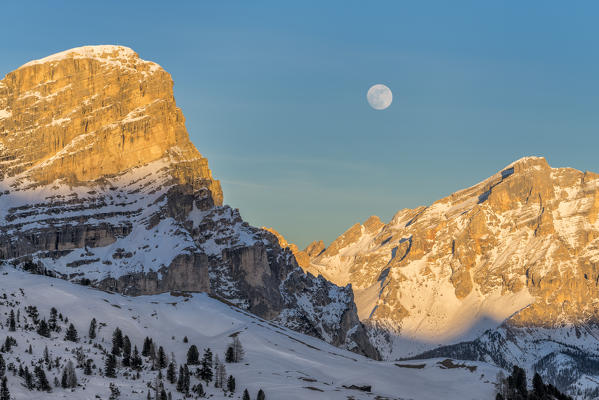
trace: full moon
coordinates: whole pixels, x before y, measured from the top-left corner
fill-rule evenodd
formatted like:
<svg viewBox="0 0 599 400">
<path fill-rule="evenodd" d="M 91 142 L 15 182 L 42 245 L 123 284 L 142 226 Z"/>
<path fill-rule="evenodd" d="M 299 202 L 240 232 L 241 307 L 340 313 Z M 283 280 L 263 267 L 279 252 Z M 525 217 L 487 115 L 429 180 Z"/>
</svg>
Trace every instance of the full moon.
<svg viewBox="0 0 599 400">
<path fill-rule="evenodd" d="M 391 90 L 386 86 L 382 84 L 378 84 L 371 86 L 367 93 L 367 99 L 370 106 L 376 110 L 383 110 L 387 108 L 391 105 L 393 97 Z"/>
</svg>

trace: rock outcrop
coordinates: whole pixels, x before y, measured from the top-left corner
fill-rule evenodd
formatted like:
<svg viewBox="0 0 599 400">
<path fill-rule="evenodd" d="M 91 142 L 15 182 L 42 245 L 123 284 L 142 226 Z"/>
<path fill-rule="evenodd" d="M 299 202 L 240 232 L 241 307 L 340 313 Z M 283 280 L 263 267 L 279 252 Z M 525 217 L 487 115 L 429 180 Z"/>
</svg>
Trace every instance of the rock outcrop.
<svg viewBox="0 0 599 400">
<path fill-rule="evenodd" d="M 339 285 L 352 284 L 360 315 L 371 324 L 391 331 L 416 345 L 389 350 L 388 355 L 405 355 L 408 349 L 414 352 L 443 343 L 475 338 L 486 329 L 496 327 L 506 319 L 512 327 L 556 328 L 565 324 L 583 325 L 598 320 L 599 314 L 599 175 L 568 168 L 551 168 L 543 158 L 529 157 L 517 161 L 488 179 L 470 188 L 457 192 L 426 207 L 400 210 L 387 225 L 372 217 L 363 224 L 356 224 L 338 238 L 325 251 L 312 252 L 311 263 L 306 270 L 323 276 Z"/>
<path fill-rule="evenodd" d="M 258 315 L 374 358 L 378 356 L 358 318 L 350 286 L 338 287 L 323 279 L 305 273 L 299 268 L 292 251 L 281 246 L 277 237 L 267 231 L 250 226 L 242 220 L 237 210 L 224 205 L 219 181 L 213 179 L 207 162 L 189 140 L 183 115 L 174 101 L 171 76 L 155 63 L 142 60 L 130 49 L 118 46 L 86 46 L 28 63 L 7 75 L 0 84 L 0 259 L 7 263 L 130 295 L 153 294 L 172 290 L 209 292 Z"/>
</svg>

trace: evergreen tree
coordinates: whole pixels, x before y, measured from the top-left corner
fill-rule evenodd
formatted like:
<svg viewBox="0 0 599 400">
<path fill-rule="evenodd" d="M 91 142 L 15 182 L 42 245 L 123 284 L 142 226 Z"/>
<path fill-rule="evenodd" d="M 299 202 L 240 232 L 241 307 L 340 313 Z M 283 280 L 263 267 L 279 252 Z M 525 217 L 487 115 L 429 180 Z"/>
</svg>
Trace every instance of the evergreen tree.
<svg viewBox="0 0 599 400">
<path fill-rule="evenodd" d="M 12 337 L 11 336 L 7 336 L 1 350 L 3 352 L 10 352 L 12 347 L 16 345 L 18 345 L 17 344 L 16 340 Z"/>
<path fill-rule="evenodd" d="M 131 362 L 131 344 L 130 340 L 128 336 L 125 336 L 123 340 L 123 359 L 122 361 L 124 366 L 126 367 L 130 366 Z"/>
<path fill-rule="evenodd" d="M 45 319 L 42 319 L 39 323 L 37 329 L 37 333 L 41 336 L 46 337 L 50 337 L 50 330 L 48 325 Z"/>
<path fill-rule="evenodd" d="M 84 370 L 84 374 L 87 375 L 92 375 L 92 361 L 91 359 L 87 359 L 85 365 Z"/>
<path fill-rule="evenodd" d="M 258 392 L 256 399 L 257 400 L 265 400 L 265 394 L 263 390 L 261 388 Z"/>
<path fill-rule="evenodd" d="M 540 399 L 544 399 L 546 392 L 545 386 L 540 375 L 536 372 L 533 378 L 533 391 L 536 396 Z"/>
<path fill-rule="evenodd" d="M 9 327 L 9 331 L 13 332 L 16 330 L 15 315 L 13 310 L 11 309 L 9 316 L 9 320 L 8 323 Z"/>
<path fill-rule="evenodd" d="M 212 366 L 212 351 L 208 348 L 204 350 L 204 354 L 202 359 L 200 371 L 200 379 L 206 382 L 211 382 L 213 377 Z"/>
<path fill-rule="evenodd" d="M 32 320 L 34 324 L 37 324 L 38 322 L 39 314 L 36 306 L 32 306 L 30 305 L 24 308 L 27 314 Z"/>
<path fill-rule="evenodd" d="M 90 339 L 95 339 L 96 337 L 96 332 L 97 322 L 95 318 L 92 318 L 91 323 L 90 321 L 89 331 L 88 335 Z"/>
<path fill-rule="evenodd" d="M 0 353 L 0 377 L 5 375 L 6 369 L 6 364 L 4 359 L 2 355 Z"/>
<path fill-rule="evenodd" d="M 47 379 L 44 371 L 42 367 L 38 365 L 37 365 L 34 370 L 35 375 L 37 380 L 37 389 L 41 391 L 50 391 L 51 389 L 50 385 Z"/>
<path fill-rule="evenodd" d="M 27 365 L 24 370 L 24 374 L 25 386 L 30 390 L 31 390 L 35 387 L 33 377 L 31 373 L 29 371 Z"/>
<path fill-rule="evenodd" d="M 526 378 L 526 372 L 521 368 L 514 364 L 511 376 L 508 378 L 510 382 L 509 381 L 509 386 L 513 387 L 520 398 L 526 399 L 528 394 Z"/>
<path fill-rule="evenodd" d="M 183 393 L 184 391 L 185 379 L 183 366 L 180 366 L 179 371 L 179 375 L 177 381 L 176 390 L 179 392 Z"/>
<path fill-rule="evenodd" d="M 111 396 L 110 394 L 109 400 L 117 400 L 120 396 L 120 391 L 117 386 L 113 383 L 111 382 L 109 386 L 110 392 L 111 390 Z"/>
<path fill-rule="evenodd" d="M 168 363 L 167 357 L 162 346 L 160 346 L 158 352 L 157 359 L 158 363 L 158 367 L 159 369 L 166 368 Z"/>
<path fill-rule="evenodd" d="M 225 356 L 225 362 L 229 363 L 233 363 L 234 361 L 234 357 L 233 348 L 230 346 L 228 346 Z"/>
<path fill-rule="evenodd" d="M 167 378 L 168 381 L 172 384 L 174 384 L 176 381 L 176 373 L 175 364 L 172 362 L 170 362 L 168 366 L 166 374 Z"/>
<path fill-rule="evenodd" d="M 3 376 L 0 388 L 0 400 L 10 400 L 10 393 L 7 384 L 7 380 L 6 376 Z"/>
<path fill-rule="evenodd" d="M 65 389 L 68 388 L 67 374 L 66 367 L 63 370 L 61 380 L 61 387 Z"/>
<path fill-rule="evenodd" d="M 71 323 L 68 328 L 64 339 L 68 341 L 77 342 L 78 342 L 78 335 L 77 331 L 72 323 Z"/>
<path fill-rule="evenodd" d="M 245 389 L 243 393 L 243 395 L 242 400 L 251 400 L 250 397 L 249 393 L 247 389 Z"/>
<path fill-rule="evenodd" d="M 112 354 L 108 354 L 106 358 L 105 365 L 105 376 L 108 377 L 112 378 L 116 378 L 116 357 Z"/>
<path fill-rule="evenodd" d="M 167 394 L 164 388 L 162 388 L 160 392 L 160 400 L 168 400 Z"/>
<path fill-rule="evenodd" d="M 190 389 L 190 373 L 187 365 L 184 365 L 183 369 L 184 371 L 184 393 L 188 393 Z"/>
<path fill-rule="evenodd" d="M 195 345 L 191 345 L 187 353 L 187 364 L 190 365 L 198 365 L 199 363 L 199 352 L 196 346 Z"/>
<path fill-rule="evenodd" d="M 152 342 L 150 344 L 150 350 L 148 355 L 150 359 L 152 362 L 152 370 L 156 369 L 155 368 L 157 356 L 156 353 L 155 345 L 152 340 Z"/>
<path fill-rule="evenodd" d="M 57 331 L 58 326 L 57 325 L 57 309 L 53 307 L 51 308 L 50 319 L 49 317 L 48 323 L 49 329 L 53 331 Z"/>
<path fill-rule="evenodd" d="M 199 384 L 194 385 L 192 389 L 193 393 L 200 397 L 204 397 L 205 396 L 205 392 L 202 384 L 201 383 L 197 383 Z"/>
<path fill-rule="evenodd" d="M 50 364 L 50 355 L 47 346 L 46 347 L 45 345 L 43 354 L 44 358 L 44 362 L 47 364 Z"/>
<path fill-rule="evenodd" d="M 229 393 L 234 393 L 236 384 L 235 379 L 232 375 L 230 375 L 227 381 L 227 391 L 231 392 Z"/>
<path fill-rule="evenodd" d="M 141 355 L 148 358 L 150 352 L 150 348 L 152 341 L 153 340 L 148 337 L 147 336 L 144 340 L 144 342 Z"/>
<path fill-rule="evenodd" d="M 140 370 L 142 365 L 142 360 L 139 354 L 137 347 L 135 345 L 131 361 L 131 367 L 135 370 Z"/>
<path fill-rule="evenodd" d="M 117 327 L 114 331 L 112 337 L 112 353 L 116 356 L 120 356 L 124 343 L 123 334 L 122 336 L 122 331 Z"/>
</svg>

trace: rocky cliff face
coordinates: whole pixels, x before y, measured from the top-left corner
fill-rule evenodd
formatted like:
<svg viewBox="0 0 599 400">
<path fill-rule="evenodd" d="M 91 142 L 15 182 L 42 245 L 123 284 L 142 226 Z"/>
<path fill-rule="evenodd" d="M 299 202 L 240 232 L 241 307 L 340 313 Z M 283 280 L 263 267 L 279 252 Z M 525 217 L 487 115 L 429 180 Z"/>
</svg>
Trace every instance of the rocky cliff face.
<svg viewBox="0 0 599 400">
<path fill-rule="evenodd" d="M 175 106 L 170 75 L 156 64 L 142 60 L 130 49 L 118 46 L 89 46 L 71 50 L 28 63 L 7 75 L 0 84 L 0 259 L 7 263 L 131 295 L 150 294 L 173 290 L 208 291 L 256 314 L 372 357 L 378 357 L 357 317 L 351 287 L 338 287 L 322 279 L 303 273 L 290 250 L 281 247 L 274 234 L 250 226 L 242 220 L 237 210 L 222 205 L 222 192 L 218 181 L 213 179 L 207 162 L 189 140 L 181 111 Z"/>
<path fill-rule="evenodd" d="M 488 179 L 470 188 L 457 192 L 426 207 L 400 210 L 387 225 L 374 216 L 363 224 L 356 224 L 338 238 L 325 251 L 306 249 L 312 256 L 307 271 L 322 275 L 338 285 L 352 284 L 361 318 L 377 327 L 392 331 L 400 338 L 399 345 L 387 350 L 389 356 L 407 355 L 440 344 L 475 338 L 486 329 L 495 327 L 505 320 L 513 327 L 553 328 L 569 324 L 582 325 L 596 321 L 599 313 L 599 175 L 567 168 L 551 168 L 543 158 L 529 157 L 515 162 Z"/>
</svg>

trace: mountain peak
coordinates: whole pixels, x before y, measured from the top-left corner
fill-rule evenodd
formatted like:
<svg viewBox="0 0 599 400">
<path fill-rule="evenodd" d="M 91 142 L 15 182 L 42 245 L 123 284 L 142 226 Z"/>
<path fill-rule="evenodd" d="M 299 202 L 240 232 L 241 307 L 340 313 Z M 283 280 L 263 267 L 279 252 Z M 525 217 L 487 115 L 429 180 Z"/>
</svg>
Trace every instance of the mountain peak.
<svg viewBox="0 0 599 400">
<path fill-rule="evenodd" d="M 51 55 L 45 57 L 41 59 L 30 61 L 20 67 L 19 69 L 42 64 L 54 63 L 70 59 L 94 59 L 100 61 L 128 61 L 132 59 L 139 59 L 138 54 L 129 47 L 114 45 L 90 45 L 73 48 Z"/>
<path fill-rule="evenodd" d="M 512 169 L 516 172 L 532 168 L 539 170 L 543 170 L 551 168 L 548 163 L 544 157 L 534 156 L 526 156 L 528 157 L 523 157 L 513 162 L 504 168 L 501 172 L 504 173 L 505 170 Z"/>
<path fill-rule="evenodd" d="M 163 159 L 172 171 L 172 176 L 180 182 L 209 188 L 217 205 L 222 203 L 220 184 L 212 178 L 207 162 L 191 142 L 185 127 L 185 118 L 175 102 L 171 76 L 155 63 L 140 59 L 134 51 L 127 47 L 104 45 L 79 47 L 30 62 L 10 73 L 0 83 L 0 158 L 4 161 L 0 167 L 0 178 L 11 178 L 18 182 L 50 183 L 58 179 L 74 183 L 92 181 Z"/>
</svg>

